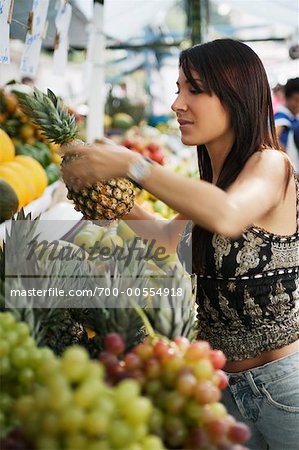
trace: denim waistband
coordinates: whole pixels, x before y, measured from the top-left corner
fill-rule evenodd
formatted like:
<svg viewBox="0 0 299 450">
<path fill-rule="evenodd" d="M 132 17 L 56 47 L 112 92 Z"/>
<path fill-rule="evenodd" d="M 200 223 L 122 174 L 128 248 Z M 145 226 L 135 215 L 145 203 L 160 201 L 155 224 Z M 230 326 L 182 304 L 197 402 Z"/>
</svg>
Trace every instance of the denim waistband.
<svg viewBox="0 0 299 450">
<path fill-rule="evenodd" d="M 225 372 L 228 376 L 230 384 L 233 384 L 243 380 L 248 380 L 249 374 L 253 377 L 256 383 L 265 383 L 277 380 L 277 379 L 282 378 L 296 370 L 298 374 L 298 384 L 299 382 L 299 351 L 295 352 L 278 359 L 257 367 L 244 371 L 235 373 Z"/>
</svg>

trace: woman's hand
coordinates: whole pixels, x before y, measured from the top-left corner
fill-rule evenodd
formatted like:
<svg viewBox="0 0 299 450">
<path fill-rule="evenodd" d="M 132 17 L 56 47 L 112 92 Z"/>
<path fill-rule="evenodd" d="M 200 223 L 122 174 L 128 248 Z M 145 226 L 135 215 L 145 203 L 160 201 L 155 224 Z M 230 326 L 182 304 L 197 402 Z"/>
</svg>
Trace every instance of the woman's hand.
<svg viewBox="0 0 299 450">
<path fill-rule="evenodd" d="M 79 190 L 85 186 L 90 186 L 100 180 L 108 180 L 112 178 L 125 176 L 132 161 L 138 157 L 135 153 L 125 147 L 110 143 L 102 143 L 90 145 L 78 145 L 66 147 L 64 153 L 65 156 L 75 158 L 62 165 L 62 175 L 66 184 L 75 190 Z"/>
</svg>

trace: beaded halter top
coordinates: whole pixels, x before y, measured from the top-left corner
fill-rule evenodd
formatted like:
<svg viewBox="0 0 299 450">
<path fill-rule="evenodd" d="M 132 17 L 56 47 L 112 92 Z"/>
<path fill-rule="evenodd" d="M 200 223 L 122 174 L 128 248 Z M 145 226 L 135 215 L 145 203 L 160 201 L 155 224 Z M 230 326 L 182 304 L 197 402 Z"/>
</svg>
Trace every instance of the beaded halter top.
<svg viewBox="0 0 299 450">
<path fill-rule="evenodd" d="M 197 294 L 199 333 L 198 337 L 208 341 L 214 348 L 223 350 L 229 361 L 240 360 L 257 356 L 263 352 L 283 347 L 299 339 L 299 298 L 298 294 L 299 252 L 299 184 L 296 180 L 297 194 L 297 229 L 294 235 L 286 236 L 275 235 L 255 226 L 250 227 L 237 239 L 228 238 L 218 234 L 212 234 L 207 245 L 207 257 L 205 273 L 197 276 Z"/>
</svg>

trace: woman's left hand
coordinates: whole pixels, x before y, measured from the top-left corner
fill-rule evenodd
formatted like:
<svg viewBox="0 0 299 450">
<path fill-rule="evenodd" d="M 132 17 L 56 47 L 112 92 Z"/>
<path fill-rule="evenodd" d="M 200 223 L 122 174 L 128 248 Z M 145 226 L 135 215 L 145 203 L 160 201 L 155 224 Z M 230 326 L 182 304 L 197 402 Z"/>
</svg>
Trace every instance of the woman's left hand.
<svg viewBox="0 0 299 450">
<path fill-rule="evenodd" d="M 102 180 L 108 180 L 112 178 L 125 176 L 131 163 L 137 155 L 133 152 L 125 147 L 114 144 L 105 143 L 101 144 L 70 146 L 65 148 L 64 155 L 69 156 L 78 157 L 62 165 L 62 175 L 66 184 L 76 190 L 78 190 L 85 186 L 91 186 L 96 182 Z"/>
</svg>

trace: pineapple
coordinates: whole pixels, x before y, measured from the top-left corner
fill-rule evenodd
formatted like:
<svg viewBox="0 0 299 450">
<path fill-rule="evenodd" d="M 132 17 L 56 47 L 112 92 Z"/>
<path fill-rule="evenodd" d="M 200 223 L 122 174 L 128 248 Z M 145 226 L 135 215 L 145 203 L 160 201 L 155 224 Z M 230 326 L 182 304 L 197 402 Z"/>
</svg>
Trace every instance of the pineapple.
<svg viewBox="0 0 299 450">
<path fill-rule="evenodd" d="M 172 272 L 171 276 L 166 274 L 166 278 L 159 278 L 159 285 L 156 289 L 160 288 L 166 294 L 159 296 L 152 297 L 151 302 L 145 310 L 145 312 L 154 331 L 159 334 L 166 337 L 171 340 L 178 336 L 182 336 L 186 337 L 190 340 L 196 339 L 196 304 L 195 299 L 196 295 L 195 291 L 194 280 L 185 272 L 181 272 L 180 268 L 175 268 Z M 174 296 L 173 294 L 180 292 L 179 289 L 182 289 L 182 295 Z"/>
<path fill-rule="evenodd" d="M 51 288 L 63 289 L 66 293 L 71 289 L 87 289 L 91 279 L 97 272 L 89 261 L 72 260 L 68 261 L 58 259 L 51 261 L 45 258 L 42 262 L 37 259 L 36 255 L 32 252 L 29 265 L 26 259 L 28 255 L 28 245 L 37 238 L 36 230 L 39 219 L 31 220 L 31 214 L 25 216 L 23 209 L 18 212 L 16 219 L 12 219 L 11 230 L 7 232 L 3 249 L 0 248 L 0 261 L 1 265 L 0 280 L 0 311 L 7 310 L 12 312 L 18 321 L 23 321 L 28 324 L 31 334 L 39 346 L 48 345 L 58 356 L 70 345 L 79 344 L 87 346 L 88 342 L 88 336 L 83 326 L 74 320 L 71 316 L 69 308 L 77 299 L 70 297 L 56 298 L 47 294 Z M 43 294 L 37 298 L 30 296 L 28 291 L 33 288 L 40 290 Z M 12 274 L 7 277 L 5 273 L 5 260 L 7 264 L 6 269 Z M 12 290 L 19 291 L 20 296 L 12 295 Z"/>
<path fill-rule="evenodd" d="M 114 220 L 119 218 L 130 211 L 134 204 L 134 198 L 135 194 L 131 182 L 125 178 L 119 178 L 106 181 L 98 181 L 90 188 L 85 188 L 75 192 L 71 187 L 67 185 L 68 193 L 68 198 L 74 202 L 76 210 L 81 211 L 86 219 L 93 220 Z M 45 136 L 52 142 L 62 145 L 76 145 L 84 143 L 77 138 L 78 132 L 74 116 L 69 113 L 64 107 L 62 103 L 49 88 L 47 95 L 35 88 L 33 96 L 22 93 L 18 93 L 20 100 L 20 105 L 31 118 L 42 130 Z M 64 156 L 61 164 L 67 164 L 70 160 L 70 156 Z"/>
<path fill-rule="evenodd" d="M 135 294 L 136 290 L 138 295 L 138 288 L 142 293 L 142 289 L 148 285 L 148 278 L 146 274 L 146 263 L 142 260 L 138 261 L 133 259 L 127 266 L 123 260 L 110 260 L 100 281 L 95 277 L 90 281 L 104 288 L 101 294 L 92 298 L 91 301 L 92 308 L 71 309 L 71 314 L 74 319 L 93 331 L 96 335 L 89 342 L 87 348 L 92 358 L 96 357 L 100 351 L 105 350 L 104 341 L 107 334 L 112 332 L 117 333 L 122 337 L 128 350 L 144 339 L 145 335 L 144 323 L 135 308 L 135 304 L 143 309 L 146 308 L 146 298 Z M 132 288 L 132 295 L 127 297 L 127 288 Z M 115 289 L 120 294 L 117 298 L 113 293 Z M 92 285 L 88 286 L 93 290 Z"/>
<path fill-rule="evenodd" d="M 75 321 L 72 317 L 69 310 L 65 308 L 58 308 L 55 306 L 36 308 L 31 297 L 25 297 L 22 294 L 20 298 L 10 298 L 9 293 L 10 289 L 19 290 L 24 293 L 28 288 L 20 276 L 9 281 L 9 286 L 5 300 L 4 298 L 5 292 L 4 285 L 0 280 L 0 300 L 1 310 L 10 311 L 18 321 L 23 321 L 29 326 L 31 336 L 35 339 L 38 346 L 47 346 L 53 350 L 57 355 L 61 355 L 68 346 L 75 345 L 79 345 L 88 346 L 88 336 L 86 331 L 81 324 Z M 49 278 L 43 278 L 38 284 L 38 288 L 45 291 L 49 286 Z M 48 298 L 45 296 L 39 299 L 43 304 L 47 304 Z M 16 307 L 20 300 L 23 307 Z"/>
</svg>

